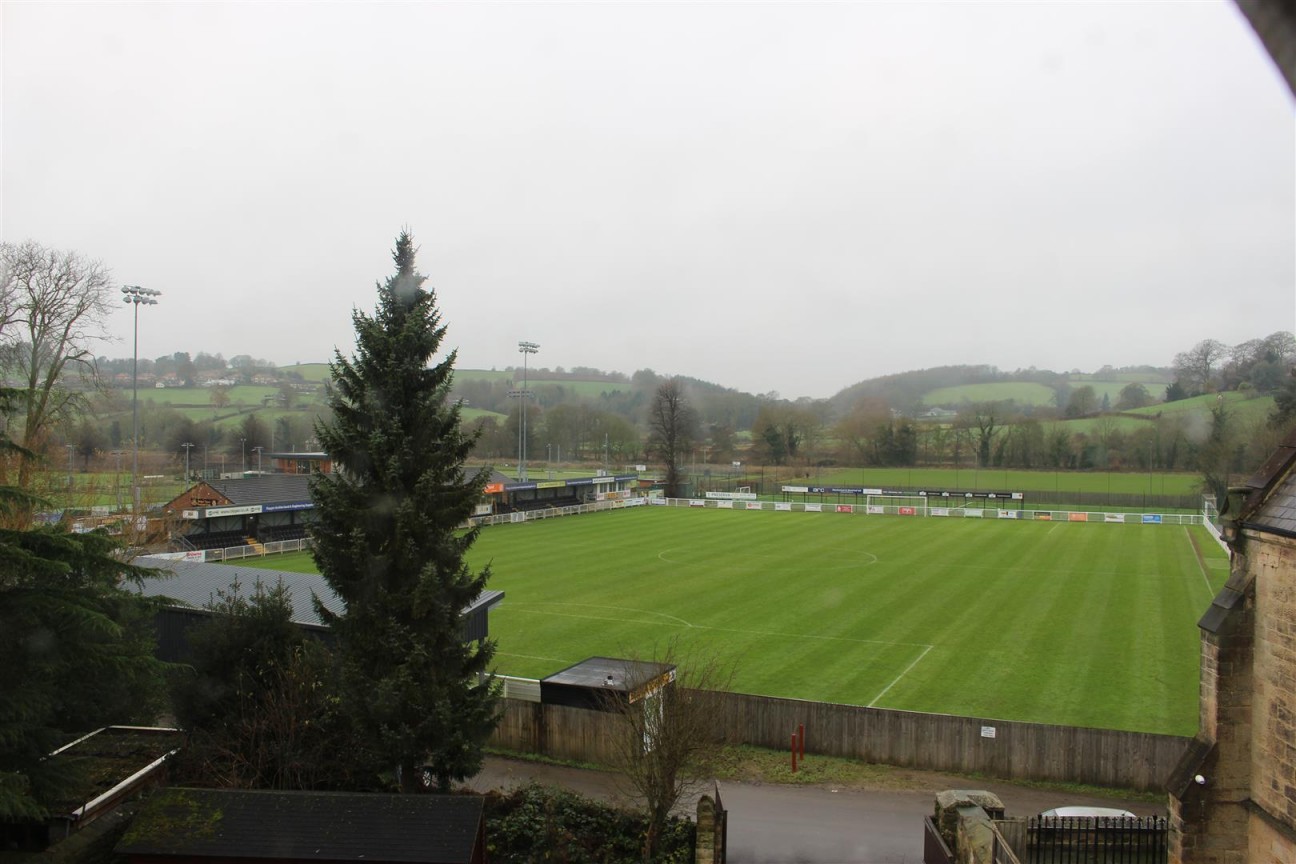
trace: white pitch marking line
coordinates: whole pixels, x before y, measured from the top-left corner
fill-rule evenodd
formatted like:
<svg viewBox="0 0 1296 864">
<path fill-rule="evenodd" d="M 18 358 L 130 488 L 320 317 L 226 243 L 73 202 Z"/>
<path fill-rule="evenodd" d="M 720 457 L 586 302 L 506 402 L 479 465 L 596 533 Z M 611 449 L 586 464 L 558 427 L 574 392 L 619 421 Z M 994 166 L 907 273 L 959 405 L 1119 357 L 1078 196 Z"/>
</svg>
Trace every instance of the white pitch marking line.
<svg viewBox="0 0 1296 864">
<path fill-rule="evenodd" d="M 535 655 L 521 654 L 509 652 L 497 651 L 495 656 L 505 656 L 518 658 L 539 660 L 548 662 L 569 663 L 572 661 L 561 658 L 546 657 Z"/>
<path fill-rule="evenodd" d="M 819 569 L 832 570 L 845 569 L 876 564 L 881 561 L 876 554 L 857 550 L 846 550 L 861 557 L 861 561 L 847 561 Z M 678 551 L 676 548 L 665 549 L 658 553 L 657 558 L 662 561 L 669 564 L 683 564 L 683 562 L 665 556 Z M 752 554 L 747 558 L 757 558 L 777 560 L 782 560 L 783 556 Z"/>
<path fill-rule="evenodd" d="M 929 651 L 934 646 L 924 643 L 913 643 L 863 639 L 813 634 L 799 634 L 720 627 L 704 625 L 694 625 L 698 629 L 702 629 L 748 635 L 767 636 L 797 639 L 813 639 L 831 641 L 841 641 L 861 644 L 894 645 L 909 647 L 922 647 Z"/>
<path fill-rule="evenodd" d="M 567 603 L 551 601 L 531 601 L 530 605 L 548 605 L 566 607 L 609 610 L 654 616 L 667 619 L 687 628 L 692 628 L 696 626 L 679 617 L 650 610 L 644 610 L 636 608 L 594 604 Z M 560 615 L 567 614 L 571 617 L 587 617 L 585 616 L 570 615 L 570 613 L 550 613 L 543 612 L 539 614 L 556 614 Z M 623 621 L 626 619 L 605 619 Z M 528 611 L 524 609 L 520 611 Z"/>
<path fill-rule="evenodd" d="M 583 604 L 546 603 L 534 600 L 530 605 L 547 605 L 613 609 L 636 612 L 672 619 L 687 628 L 748 635 L 795 639 L 808 639 L 846 642 L 860 644 L 891 645 L 929 649 L 935 646 L 927 643 L 913 643 L 811 634 L 803 634 L 756 630 L 692 624 L 674 616 L 641 610 Z M 567 617 L 586 620 L 601 620 L 619 623 L 651 624 L 670 624 L 670 622 L 637 621 L 621 618 L 526 608 L 520 603 L 510 603 L 504 608 L 510 612 Z"/>
<path fill-rule="evenodd" d="M 1183 527 L 1185 537 L 1193 551 L 1194 558 L 1198 564 L 1199 571 L 1203 577 L 1208 592 L 1213 599 L 1216 593 L 1211 584 L 1208 575 L 1203 565 L 1203 560 L 1196 546 L 1192 541 L 1188 526 Z"/>
<path fill-rule="evenodd" d="M 921 661 L 934 646 L 928 644 L 914 661 L 912 662 L 869 703 L 867 707 L 874 707 L 879 700 L 885 696 L 887 692 Z"/>
</svg>

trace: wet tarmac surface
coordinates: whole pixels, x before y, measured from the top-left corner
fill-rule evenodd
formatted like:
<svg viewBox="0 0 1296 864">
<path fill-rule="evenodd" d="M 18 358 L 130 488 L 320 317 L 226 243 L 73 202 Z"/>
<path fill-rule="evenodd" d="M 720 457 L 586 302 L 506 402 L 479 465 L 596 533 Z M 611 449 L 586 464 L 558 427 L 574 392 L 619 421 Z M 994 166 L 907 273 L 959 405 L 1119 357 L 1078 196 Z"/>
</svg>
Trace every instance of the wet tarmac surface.
<svg viewBox="0 0 1296 864">
<path fill-rule="evenodd" d="M 1141 815 L 1164 815 L 1164 805 L 1142 801 L 1130 801 L 930 773 L 905 771 L 900 774 L 907 789 L 864 789 L 723 781 L 718 786 L 723 803 L 729 812 L 729 864 L 914 864 L 923 860 L 923 817 L 933 813 L 935 793 L 947 789 L 982 789 L 999 795 L 1009 816 L 1029 816 L 1054 807 L 1069 805 L 1121 807 Z M 631 799 L 615 774 L 489 756 L 482 772 L 467 784 L 476 790 L 507 789 L 531 781 L 568 788 L 588 796 L 628 806 Z"/>
</svg>

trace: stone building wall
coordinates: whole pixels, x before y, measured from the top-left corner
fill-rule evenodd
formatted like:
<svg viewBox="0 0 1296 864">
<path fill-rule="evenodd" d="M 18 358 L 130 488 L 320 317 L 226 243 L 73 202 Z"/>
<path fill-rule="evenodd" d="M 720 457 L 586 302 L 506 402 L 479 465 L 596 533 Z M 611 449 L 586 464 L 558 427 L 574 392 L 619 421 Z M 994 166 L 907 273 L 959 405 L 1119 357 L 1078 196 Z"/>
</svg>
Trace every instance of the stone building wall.
<svg viewBox="0 0 1296 864">
<path fill-rule="evenodd" d="M 1275 849 L 1286 849 L 1282 856 L 1256 859 L 1296 862 L 1296 771 L 1296 540 L 1270 535 L 1261 540 L 1249 537 L 1256 594 L 1254 678 L 1254 703 L 1252 713 L 1252 770 L 1251 799 L 1263 813 L 1255 813 L 1255 831 L 1261 835 L 1252 851 L 1263 857 Z M 1279 829 L 1284 825 L 1288 830 L 1285 838 Z M 1266 833 L 1274 835 L 1264 840 Z"/>
<path fill-rule="evenodd" d="M 1203 637 L 1201 641 L 1200 673 L 1200 685 L 1199 728 L 1201 734 L 1211 739 L 1217 737 L 1218 687 L 1219 644 L 1217 639 Z"/>
</svg>

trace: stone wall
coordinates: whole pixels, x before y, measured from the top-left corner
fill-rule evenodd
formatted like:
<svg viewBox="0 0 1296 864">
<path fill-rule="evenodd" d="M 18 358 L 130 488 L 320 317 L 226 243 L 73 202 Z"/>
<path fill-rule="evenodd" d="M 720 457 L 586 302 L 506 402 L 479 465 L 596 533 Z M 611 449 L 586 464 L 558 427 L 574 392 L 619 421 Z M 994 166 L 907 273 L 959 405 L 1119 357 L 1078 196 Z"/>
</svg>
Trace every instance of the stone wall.
<svg viewBox="0 0 1296 864">
<path fill-rule="evenodd" d="M 1296 540 L 1275 534 L 1246 531 L 1234 551 L 1230 584 L 1242 593 L 1242 602 L 1230 609 L 1214 632 L 1203 632 L 1201 658 L 1201 737 L 1215 744 L 1197 771 L 1203 783 L 1192 783 L 1180 798 L 1171 797 L 1171 862 L 1201 864 L 1296 864 L 1296 576 Z"/>
<path fill-rule="evenodd" d="M 1215 746 L 1199 770 L 1206 783 L 1192 786 L 1181 801 L 1172 801 L 1171 861 L 1204 864 L 1247 864 L 1245 840 L 1249 818 L 1245 807 L 1251 784 L 1251 745 L 1252 679 L 1255 608 L 1253 582 L 1242 605 L 1234 608 L 1216 633 L 1203 633 L 1203 661 L 1210 657 L 1214 662 L 1202 666 L 1202 689 L 1205 717 L 1203 729 L 1214 733 Z M 1246 566 L 1241 557 L 1234 557 L 1235 570 Z"/>
<path fill-rule="evenodd" d="M 1200 673 L 1200 687 L 1199 728 L 1202 735 L 1213 740 L 1217 737 L 1218 683 L 1218 661 L 1219 649 L 1218 640 L 1210 638 L 1201 638 Z"/>
<path fill-rule="evenodd" d="M 1254 547 L 1252 567 L 1256 575 L 1256 634 L 1254 669 L 1255 692 L 1252 716 L 1252 772 L 1251 799 L 1272 818 L 1296 832 L 1296 576 L 1296 541 L 1270 535 L 1263 544 L 1251 541 Z"/>
</svg>

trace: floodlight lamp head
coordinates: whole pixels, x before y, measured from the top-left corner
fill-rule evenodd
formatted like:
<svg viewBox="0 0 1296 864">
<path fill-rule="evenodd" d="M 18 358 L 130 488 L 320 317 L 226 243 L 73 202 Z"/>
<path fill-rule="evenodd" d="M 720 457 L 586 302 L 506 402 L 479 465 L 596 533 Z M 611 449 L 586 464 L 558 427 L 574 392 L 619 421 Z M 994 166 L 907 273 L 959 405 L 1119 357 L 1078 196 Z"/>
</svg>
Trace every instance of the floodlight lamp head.
<svg viewBox="0 0 1296 864">
<path fill-rule="evenodd" d="M 138 305 L 142 304 L 147 305 L 156 305 L 158 301 L 151 298 L 161 295 L 160 291 L 132 285 L 121 286 L 121 291 L 124 303 Z"/>
<path fill-rule="evenodd" d="M 519 341 L 518 348 L 520 353 L 537 353 L 540 346 L 536 343 L 527 341 Z"/>
</svg>

